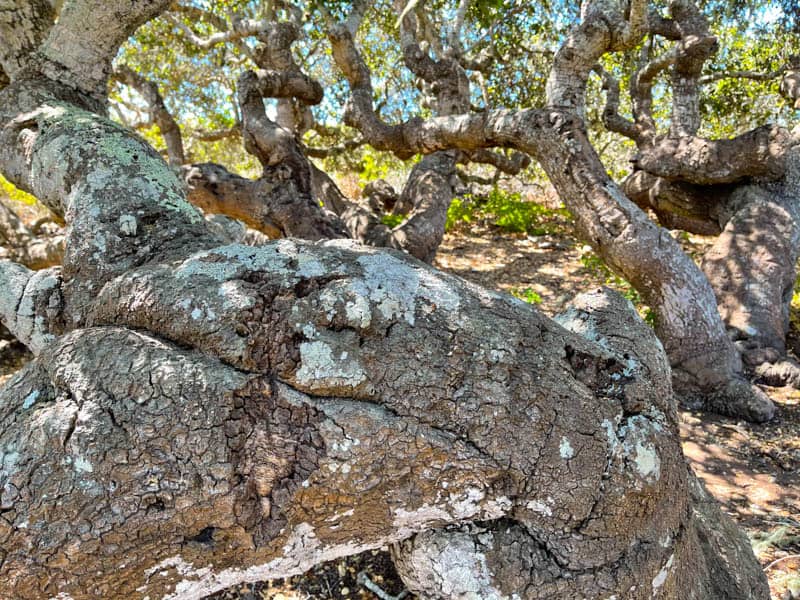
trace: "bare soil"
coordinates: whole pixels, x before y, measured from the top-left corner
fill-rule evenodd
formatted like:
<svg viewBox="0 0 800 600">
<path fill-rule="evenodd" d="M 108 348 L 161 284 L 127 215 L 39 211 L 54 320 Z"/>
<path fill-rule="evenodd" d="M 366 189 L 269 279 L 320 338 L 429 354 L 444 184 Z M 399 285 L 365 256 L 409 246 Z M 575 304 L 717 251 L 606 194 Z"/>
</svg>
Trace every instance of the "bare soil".
<svg viewBox="0 0 800 600">
<path fill-rule="evenodd" d="M 724 508 L 750 536 L 756 553 L 766 570 L 774 600 L 800 599 L 800 391 L 786 388 L 764 388 L 778 406 L 777 417 L 769 423 L 757 425 L 714 415 L 683 411 L 681 415 L 681 435 L 686 456 L 692 466 Z M 608 283 L 596 269 L 587 268 L 580 260 L 585 250 L 569 234 L 540 236 L 512 235 L 482 226 L 446 236 L 435 262 L 437 267 L 485 286 L 534 299 L 540 309 L 551 315 L 560 312 L 575 295 Z M 215 599 L 263 599 L 286 600 L 326 599 L 388 599 L 404 590 L 385 551 L 373 551 L 354 557 L 321 565 L 306 574 L 289 579 L 237 587 L 215 595 Z M 18 345 L 7 345 L 0 350 L 0 383 L 30 358 Z M 700 254 L 708 242 L 701 238 L 682 239 L 689 253 Z M 366 575 L 386 593 L 372 593 L 363 583 Z"/>
</svg>

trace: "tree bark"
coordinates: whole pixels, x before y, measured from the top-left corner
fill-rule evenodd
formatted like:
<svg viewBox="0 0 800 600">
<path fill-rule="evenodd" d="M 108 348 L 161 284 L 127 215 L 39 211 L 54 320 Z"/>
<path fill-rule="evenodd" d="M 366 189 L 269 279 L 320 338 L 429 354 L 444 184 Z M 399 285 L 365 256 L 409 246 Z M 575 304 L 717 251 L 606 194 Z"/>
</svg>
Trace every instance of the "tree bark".
<svg viewBox="0 0 800 600">
<path fill-rule="evenodd" d="M 709 140 L 698 137 L 700 72 L 704 63 L 716 50 L 716 41 L 709 33 L 706 18 L 689 0 L 675 0 L 670 6 L 679 35 L 672 49 L 643 66 L 632 79 L 631 91 L 636 123 L 628 123 L 618 115 L 619 91 L 617 82 L 604 73 L 608 96 L 604 119 L 608 127 L 636 140 L 638 152 L 633 162 L 636 172 L 625 182 L 625 190 L 639 205 L 653 209 L 662 224 L 720 237 L 703 261 L 703 269 L 713 289 L 728 333 L 742 352 L 747 372 L 772 385 L 800 385 L 800 367 L 785 357 L 785 336 L 788 329 L 788 311 L 795 279 L 795 262 L 800 252 L 797 217 L 797 137 L 780 126 L 764 126 L 727 140 Z M 666 67 L 672 68 L 673 104 L 669 136 L 658 136 L 650 112 L 653 75 Z M 783 93 L 792 94 L 786 85 Z"/>
</svg>

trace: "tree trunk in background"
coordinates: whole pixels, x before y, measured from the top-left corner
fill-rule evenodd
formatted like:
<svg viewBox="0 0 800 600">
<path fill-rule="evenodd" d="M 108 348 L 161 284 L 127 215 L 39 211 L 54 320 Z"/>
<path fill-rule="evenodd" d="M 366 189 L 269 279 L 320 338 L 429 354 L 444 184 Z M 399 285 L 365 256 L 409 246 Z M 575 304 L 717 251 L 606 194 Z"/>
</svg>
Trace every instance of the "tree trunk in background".
<svg viewBox="0 0 800 600">
<path fill-rule="evenodd" d="M 32 269 L 40 269 L 60 264 L 63 254 L 64 237 L 59 227 L 52 222 L 39 227 L 39 231 L 33 231 L 24 224 L 16 213 L 0 201 L 0 258 L 12 260 Z"/>
</svg>

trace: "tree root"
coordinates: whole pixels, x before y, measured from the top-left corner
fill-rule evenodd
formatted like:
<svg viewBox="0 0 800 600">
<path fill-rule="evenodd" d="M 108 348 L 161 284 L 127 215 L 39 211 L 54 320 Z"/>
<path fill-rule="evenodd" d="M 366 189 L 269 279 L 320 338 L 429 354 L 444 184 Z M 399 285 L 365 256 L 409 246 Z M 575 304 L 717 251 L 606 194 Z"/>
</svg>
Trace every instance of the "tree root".
<svg viewBox="0 0 800 600">
<path fill-rule="evenodd" d="M 743 378 L 738 377 L 710 392 L 685 393 L 680 395 L 679 400 L 684 407 L 695 410 L 700 409 L 757 423 L 769 421 L 774 417 L 775 407 L 772 401 L 766 393 Z"/>
<path fill-rule="evenodd" d="M 758 382 L 769 386 L 778 387 L 789 386 L 800 390 L 800 365 L 795 360 L 785 357 L 783 359 L 773 362 L 765 362 L 755 367 L 753 371 Z"/>
</svg>

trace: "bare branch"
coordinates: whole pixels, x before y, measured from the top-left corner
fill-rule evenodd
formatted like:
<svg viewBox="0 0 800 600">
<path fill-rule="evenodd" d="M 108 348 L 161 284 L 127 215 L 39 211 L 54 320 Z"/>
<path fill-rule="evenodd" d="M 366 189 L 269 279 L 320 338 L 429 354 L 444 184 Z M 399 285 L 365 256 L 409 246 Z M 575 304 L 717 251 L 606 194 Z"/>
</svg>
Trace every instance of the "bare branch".
<svg viewBox="0 0 800 600">
<path fill-rule="evenodd" d="M 785 171 L 784 157 L 793 144 L 790 132 L 780 127 L 769 125 L 755 129 L 733 139 L 711 140 L 689 136 L 660 138 L 652 146 L 645 148 L 634 161 L 634 165 L 654 175 L 670 180 L 677 180 L 704 185 L 731 183 L 752 177 L 775 179 L 781 177 Z"/>
<path fill-rule="evenodd" d="M 148 106 L 148 111 L 152 119 L 158 126 L 166 145 L 169 163 L 175 167 L 184 164 L 186 160 L 180 127 L 166 107 L 163 97 L 160 92 L 157 85 L 125 65 L 116 65 L 114 72 L 114 76 L 118 81 L 135 89 L 141 94 Z"/>
<path fill-rule="evenodd" d="M 651 34 L 660 36 L 673 41 L 677 41 L 681 39 L 681 33 L 677 24 L 674 20 L 665 18 L 655 11 L 650 11 L 648 18 L 648 29 Z"/>
<path fill-rule="evenodd" d="M 521 152 L 515 152 L 508 156 L 504 154 L 487 150 L 478 150 L 464 153 L 458 162 L 473 162 L 491 165 L 495 167 L 500 172 L 511 175 L 516 175 L 529 166 L 531 162 L 531 158 L 526 154 Z"/>
<path fill-rule="evenodd" d="M 363 0 L 354 0 L 351 11 L 348 15 L 344 23 L 345 28 L 350 32 L 352 36 L 355 36 L 361 24 L 370 5 L 370 2 Z"/>
<path fill-rule="evenodd" d="M 456 55 L 461 55 L 463 52 L 463 47 L 461 39 L 462 31 L 466 17 L 470 2 L 470 0 L 460 0 L 457 9 L 454 24 L 448 36 L 448 42 Z"/>
<path fill-rule="evenodd" d="M 190 136 L 193 140 L 207 142 L 214 142 L 241 135 L 241 123 L 237 122 L 232 126 L 228 128 L 216 130 L 201 130 L 197 129 L 190 132 Z"/>
<path fill-rule="evenodd" d="M 353 140 L 349 140 L 341 144 L 324 148 L 318 147 L 304 146 L 305 153 L 312 158 L 325 158 L 342 154 L 343 153 L 351 151 L 367 144 L 368 142 L 362 138 L 358 138 Z"/>
<path fill-rule="evenodd" d="M 673 0 L 670 4 L 670 9 L 681 33 L 681 40 L 677 45 L 678 53 L 672 73 L 672 117 L 670 130 L 672 135 L 696 135 L 701 123 L 699 104 L 699 79 L 706 60 L 716 53 L 718 46 L 716 38 L 709 32 L 708 23 L 705 17 L 692 0 Z"/>
<path fill-rule="evenodd" d="M 635 0 L 631 3 L 630 12 L 627 18 L 622 12 L 619 5 L 598 0 L 585 2 L 582 8 L 582 23 L 571 30 L 566 40 L 556 54 L 546 87 L 548 106 L 576 111 L 579 116 L 584 117 L 586 86 L 590 74 L 600 57 L 608 51 L 622 51 L 635 45 L 644 35 L 647 23 L 646 2 L 642 0 Z"/>
<path fill-rule="evenodd" d="M 700 78 L 699 83 L 703 85 L 726 79 L 746 79 L 756 81 L 768 81 L 777 78 L 791 69 L 788 65 L 768 72 L 763 72 L 742 70 L 722 71 L 711 73 Z"/>
<path fill-rule="evenodd" d="M 56 267 L 33 272 L 22 265 L 6 260 L 0 260 L 0 319 L 13 336 L 37 355 L 54 339 L 54 322 L 58 321 L 62 309 L 61 292 L 61 278 L 60 269 Z"/>
<path fill-rule="evenodd" d="M 618 133 L 634 140 L 641 139 L 641 133 L 637 127 L 636 123 L 624 118 L 619 114 L 620 94 L 620 89 L 619 82 L 608 72 L 598 65 L 598 69 L 601 75 L 603 83 L 603 88 L 606 92 L 606 103 L 602 115 L 602 119 L 605 127 L 610 131 Z"/>
<path fill-rule="evenodd" d="M 167 14 L 168 20 L 178 28 L 190 43 L 200 48 L 207 49 L 217 45 L 239 40 L 244 38 L 258 35 L 270 27 L 272 22 L 264 20 L 244 19 L 234 21 L 230 28 L 226 27 L 221 30 L 206 37 L 200 36 L 179 18 L 173 15 Z M 225 23 L 217 18 L 213 22 L 216 27 Z M 201 11 L 205 14 L 208 11 Z"/>
</svg>

